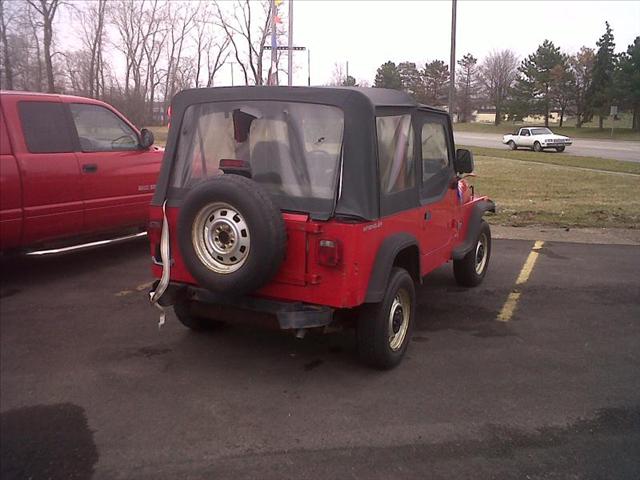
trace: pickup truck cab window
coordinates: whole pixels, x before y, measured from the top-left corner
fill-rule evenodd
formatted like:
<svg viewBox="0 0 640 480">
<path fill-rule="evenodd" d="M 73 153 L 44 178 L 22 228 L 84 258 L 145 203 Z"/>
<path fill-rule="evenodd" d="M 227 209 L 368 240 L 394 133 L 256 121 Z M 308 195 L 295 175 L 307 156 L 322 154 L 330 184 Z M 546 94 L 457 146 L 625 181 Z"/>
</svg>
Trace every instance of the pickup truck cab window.
<svg viewBox="0 0 640 480">
<path fill-rule="evenodd" d="M 65 153 L 73 151 L 73 143 L 68 120 L 63 103 L 56 102 L 34 101 L 19 101 L 18 107 L 21 124 L 27 148 L 30 153 Z"/>
<path fill-rule="evenodd" d="M 529 129 L 521 129 L 520 134 L 522 136 L 530 136 L 530 132 Z"/>
<path fill-rule="evenodd" d="M 86 152 L 129 151 L 138 149 L 138 138 L 136 134 L 127 124 L 106 108 L 96 105 L 74 103 L 69 106 L 78 134 L 81 151 Z"/>
</svg>

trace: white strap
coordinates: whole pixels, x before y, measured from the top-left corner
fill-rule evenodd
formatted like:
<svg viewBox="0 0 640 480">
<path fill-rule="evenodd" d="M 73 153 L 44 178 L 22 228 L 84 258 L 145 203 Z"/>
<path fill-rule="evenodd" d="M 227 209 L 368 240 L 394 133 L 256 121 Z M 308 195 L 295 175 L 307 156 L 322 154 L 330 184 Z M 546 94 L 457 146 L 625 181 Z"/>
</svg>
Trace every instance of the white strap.
<svg viewBox="0 0 640 480">
<path fill-rule="evenodd" d="M 169 233 L 169 228 L 166 213 L 166 199 L 162 205 L 163 217 L 162 228 L 161 232 L 160 251 L 163 269 L 161 278 L 155 290 L 150 293 L 150 302 L 161 311 L 158 326 L 159 328 L 164 325 L 166 317 L 166 312 L 165 307 L 161 306 L 158 302 L 168 287 L 170 279 L 170 256 Z"/>
</svg>

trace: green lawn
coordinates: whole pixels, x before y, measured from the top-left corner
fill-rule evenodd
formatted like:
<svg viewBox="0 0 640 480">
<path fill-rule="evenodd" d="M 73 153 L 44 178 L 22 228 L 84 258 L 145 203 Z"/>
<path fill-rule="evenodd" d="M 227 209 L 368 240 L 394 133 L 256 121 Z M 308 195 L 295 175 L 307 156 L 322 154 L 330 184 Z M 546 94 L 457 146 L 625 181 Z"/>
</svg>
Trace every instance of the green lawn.
<svg viewBox="0 0 640 480">
<path fill-rule="evenodd" d="M 150 130 L 154 134 L 155 144 L 161 146 L 165 146 L 167 138 L 168 130 L 168 126 L 152 126 L 148 127 L 144 127 Z"/>
<path fill-rule="evenodd" d="M 611 128 L 612 120 L 605 121 L 605 128 L 601 130 L 597 128 L 597 124 L 590 123 L 581 128 L 575 128 L 575 126 L 563 126 L 562 128 L 552 125 L 549 128 L 555 133 L 572 137 L 577 138 L 608 139 L 621 140 L 631 140 L 640 141 L 640 132 L 631 130 L 630 123 L 621 121 L 615 122 L 614 126 L 613 137 L 611 134 Z M 513 133 L 524 125 L 520 123 L 505 122 L 497 126 L 492 124 L 478 123 L 458 123 L 454 124 L 454 131 L 486 133 L 500 134 Z"/>
<path fill-rule="evenodd" d="M 475 156 L 484 156 L 531 162 L 551 164 L 572 167 L 580 167 L 608 171 L 625 173 L 640 174 L 640 163 L 629 162 L 593 157 L 572 156 L 565 153 L 523 151 L 521 150 L 513 151 L 506 148 L 489 148 L 470 146 L 461 146 L 461 148 L 466 148 L 472 151 Z"/>
<path fill-rule="evenodd" d="M 516 161 L 505 158 L 479 155 L 476 159 L 476 177 L 471 179 L 477 194 L 488 195 L 497 203 L 497 214 L 489 217 L 491 223 L 511 226 L 544 225 L 563 227 L 595 227 L 640 228 L 640 198 L 636 193 L 640 191 L 640 176 L 626 176 L 603 172 L 581 170 L 570 167 L 560 167 L 548 164 Z"/>
</svg>

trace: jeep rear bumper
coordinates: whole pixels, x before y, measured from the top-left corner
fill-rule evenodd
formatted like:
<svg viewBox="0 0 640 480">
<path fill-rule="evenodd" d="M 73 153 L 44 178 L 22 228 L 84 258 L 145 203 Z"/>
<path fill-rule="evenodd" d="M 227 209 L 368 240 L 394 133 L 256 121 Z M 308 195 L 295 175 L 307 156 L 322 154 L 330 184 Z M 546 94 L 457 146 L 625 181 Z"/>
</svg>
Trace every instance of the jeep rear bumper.
<svg viewBox="0 0 640 480">
<path fill-rule="evenodd" d="M 168 306 L 185 301 L 194 302 L 194 310 L 200 315 L 224 321 L 243 323 L 262 319 L 267 320 L 275 318 L 280 329 L 298 329 L 322 327 L 329 325 L 332 321 L 335 309 L 325 306 L 309 304 L 301 302 L 287 302 L 264 298 L 246 296 L 242 297 L 233 297 L 218 295 L 205 289 L 179 283 L 170 283 L 159 303 L 164 306 Z"/>
</svg>

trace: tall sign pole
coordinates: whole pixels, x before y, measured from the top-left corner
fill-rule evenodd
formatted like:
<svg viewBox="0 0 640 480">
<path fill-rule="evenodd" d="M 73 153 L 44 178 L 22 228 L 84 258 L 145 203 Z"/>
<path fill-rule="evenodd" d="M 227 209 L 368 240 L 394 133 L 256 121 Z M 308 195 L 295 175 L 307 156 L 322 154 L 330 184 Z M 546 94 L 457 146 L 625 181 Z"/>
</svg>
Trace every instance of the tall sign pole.
<svg viewBox="0 0 640 480">
<path fill-rule="evenodd" d="M 288 21 L 289 21 L 288 34 L 288 86 L 292 86 L 293 78 L 293 58 L 292 54 L 293 38 L 293 0 L 289 0 L 289 10 Z"/>
<path fill-rule="evenodd" d="M 277 17 L 277 0 L 271 0 L 271 66 L 268 85 L 278 85 L 277 76 L 277 50 L 278 52 L 277 43 L 277 25 L 276 21 Z"/>
<path fill-rule="evenodd" d="M 455 106 L 455 83 L 456 57 L 455 53 L 456 43 L 456 16 L 457 0 L 452 0 L 452 12 L 451 35 L 450 69 L 450 84 L 449 89 L 448 110 L 450 115 L 453 115 Z"/>
</svg>

